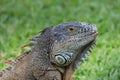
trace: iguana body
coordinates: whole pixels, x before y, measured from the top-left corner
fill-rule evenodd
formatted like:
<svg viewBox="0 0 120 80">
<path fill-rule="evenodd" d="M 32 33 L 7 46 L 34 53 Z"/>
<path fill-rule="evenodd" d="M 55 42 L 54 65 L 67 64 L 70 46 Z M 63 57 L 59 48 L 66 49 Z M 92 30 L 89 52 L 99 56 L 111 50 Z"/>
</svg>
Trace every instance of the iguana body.
<svg viewBox="0 0 120 80">
<path fill-rule="evenodd" d="M 16 60 L 11 62 L 12 63 L 10 64 L 15 63 L 8 68 L 9 70 L 1 72 L 1 75 L 0 80 L 72 80 L 72 76 L 75 69 L 76 69 L 77 65 L 81 59 L 84 55 L 94 43 L 97 34 L 97 30 L 95 25 L 82 22 L 71 22 L 67 23 L 63 23 L 56 26 L 52 26 L 47 28 L 42 31 L 40 35 L 33 37 L 29 40 L 36 41 L 32 44 L 33 46 L 33 47 L 31 51 L 25 53 L 17 58 Z M 27 56 L 26 54 L 27 53 Z"/>
</svg>

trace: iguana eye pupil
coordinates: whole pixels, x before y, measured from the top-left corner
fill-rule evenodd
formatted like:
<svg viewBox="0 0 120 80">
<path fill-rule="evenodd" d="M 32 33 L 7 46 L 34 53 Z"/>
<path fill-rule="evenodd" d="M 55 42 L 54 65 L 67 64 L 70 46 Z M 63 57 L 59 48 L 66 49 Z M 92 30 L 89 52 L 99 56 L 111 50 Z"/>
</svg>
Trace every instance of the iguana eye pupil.
<svg viewBox="0 0 120 80">
<path fill-rule="evenodd" d="M 67 30 L 70 31 L 74 31 L 74 29 L 75 28 L 71 27 Z"/>
</svg>

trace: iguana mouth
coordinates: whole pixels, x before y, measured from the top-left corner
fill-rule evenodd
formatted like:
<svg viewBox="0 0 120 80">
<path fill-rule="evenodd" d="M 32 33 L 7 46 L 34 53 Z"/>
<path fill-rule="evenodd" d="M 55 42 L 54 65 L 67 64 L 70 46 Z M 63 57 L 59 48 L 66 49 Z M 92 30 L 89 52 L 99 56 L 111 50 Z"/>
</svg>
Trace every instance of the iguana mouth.
<svg viewBox="0 0 120 80">
<path fill-rule="evenodd" d="M 94 34 L 95 36 L 99 34 L 97 33 L 99 32 L 95 31 L 91 34 Z"/>
<path fill-rule="evenodd" d="M 69 40 L 62 43 L 61 46 L 64 44 L 68 43 L 69 42 L 76 41 L 80 41 L 84 39 L 89 38 L 92 36 L 96 36 L 98 33 L 99 32 L 95 31 L 90 33 L 85 33 L 84 35 L 80 36 L 79 34 L 75 36 L 71 36 L 71 38 Z M 77 37 L 78 36 L 80 37 Z"/>
</svg>

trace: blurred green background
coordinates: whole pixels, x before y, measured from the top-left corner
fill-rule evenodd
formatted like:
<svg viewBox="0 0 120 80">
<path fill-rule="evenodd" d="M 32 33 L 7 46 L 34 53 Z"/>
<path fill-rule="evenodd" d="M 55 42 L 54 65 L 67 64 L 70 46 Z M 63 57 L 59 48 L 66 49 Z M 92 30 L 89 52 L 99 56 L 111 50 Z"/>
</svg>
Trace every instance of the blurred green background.
<svg viewBox="0 0 120 80">
<path fill-rule="evenodd" d="M 2 69 L 8 65 L 4 63 L 4 60 L 11 59 L 12 59 L 19 55 L 22 51 L 19 47 L 29 42 L 28 38 L 34 35 L 35 35 L 44 28 L 52 25 L 56 25 L 63 22 L 75 21 L 79 21 L 93 23 L 97 25 L 99 33 L 97 40 L 96 47 L 92 50 L 92 54 L 86 58 L 85 58 L 83 63 L 81 63 L 79 68 L 78 68 L 74 74 L 74 80 L 120 80 L 120 0 L 0 0 L 0 69 Z"/>
</svg>

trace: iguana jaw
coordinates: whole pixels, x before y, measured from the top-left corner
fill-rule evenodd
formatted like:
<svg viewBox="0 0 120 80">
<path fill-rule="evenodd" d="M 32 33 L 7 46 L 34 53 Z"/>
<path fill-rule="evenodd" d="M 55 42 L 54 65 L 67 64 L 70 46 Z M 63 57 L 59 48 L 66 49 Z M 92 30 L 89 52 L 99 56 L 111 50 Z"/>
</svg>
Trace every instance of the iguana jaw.
<svg viewBox="0 0 120 80">
<path fill-rule="evenodd" d="M 92 32 L 94 33 L 90 35 L 95 36 L 93 40 L 90 41 L 90 42 L 83 46 L 79 48 L 78 49 L 75 54 L 77 54 L 76 57 L 75 57 L 73 62 L 71 63 L 73 63 L 75 68 L 77 68 L 78 65 L 79 67 L 79 62 L 83 60 L 81 59 L 84 58 L 86 53 L 91 50 L 89 49 L 91 48 L 95 45 L 96 37 L 98 34 L 98 32 L 96 31 L 94 32 Z"/>
<path fill-rule="evenodd" d="M 87 52 L 93 43 L 98 33 L 97 31 L 93 31 L 92 33 L 86 35 L 82 35 L 82 37 L 78 35 L 76 37 L 72 38 L 72 37 L 68 40 L 67 41 L 62 43 L 58 45 L 56 45 L 56 48 L 59 46 L 60 49 L 57 50 L 57 52 L 53 52 L 57 54 L 53 55 L 53 58 L 56 60 L 53 62 L 59 66 L 66 66 L 73 62 L 74 61 L 78 61 L 74 64 L 78 64 L 79 60 L 80 62 L 79 57 L 81 60 L 81 55 L 83 58 L 82 54 L 83 56 L 85 52 Z M 77 51 L 80 50 L 80 51 L 78 54 Z M 77 58 L 75 57 L 80 56 Z"/>
<path fill-rule="evenodd" d="M 82 59 L 85 57 L 85 53 L 86 55 L 89 50 L 90 52 L 90 50 L 95 44 L 95 38 L 94 40 L 82 47 L 83 48 L 78 49 L 77 55 L 72 65 L 75 65 L 73 66 L 74 70 L 79 66 L 79 62 L 83 60 Z"/>
</svg>

